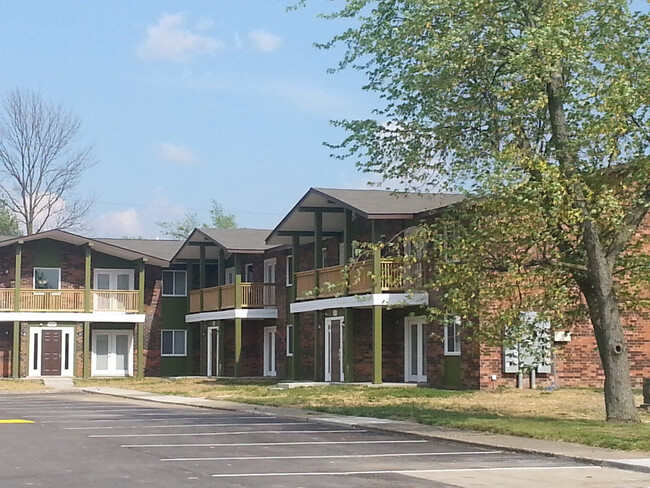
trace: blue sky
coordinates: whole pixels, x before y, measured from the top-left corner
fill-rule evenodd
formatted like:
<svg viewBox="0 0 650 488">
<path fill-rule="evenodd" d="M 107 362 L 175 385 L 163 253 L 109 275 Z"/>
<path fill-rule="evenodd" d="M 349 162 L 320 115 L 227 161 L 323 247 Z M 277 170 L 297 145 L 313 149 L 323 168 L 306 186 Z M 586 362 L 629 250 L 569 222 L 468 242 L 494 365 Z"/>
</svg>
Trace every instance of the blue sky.
<svg viewBox="0 0 650 488">
<path fill-rule="evenodd" d="M 339 142 L 345 134 L 329 125 L 331 119 L 367 117 L 377 102 L 375 96 L 361 91 L 364 78 L 359 72 L 326 73 L 341 58 L 342 50 L 322 51 L 313 47 L 314 42 L 326 42 L 346 25 L 317 18 L 317 12 L 342 3 L 312 0 L 307 7 L 288 13 L 285 8 L 296 0 L 97 0 L 3 1 L 0 20 L 0 96 L 14 88 L 37 90 L 47 100 L 61 103 L 81 118 L 83 140 L 94 145 L 99 163 L 85 174 L 77 193 L 95 198 L 96 204 L 87 219 L 91 236 L 160 236 L 156 221 L 177 219 L 189 210 L 205 219 L 213 197 L 245 227 L 272 228 L 310 186 L 364 188 L 368 177 L 357 172 L 353 161 L 333 160 L 323 142 Z M 634 7 L 647 10 L 646 0 L 633 0 Z"/>
<path fill-rule="evenodd" d="M 344 134 L 330 125 L 330 119 L 367 116 L 376 100 L 361 91 L 362 75 L 352 72 L 330 75 L 325 72 L 339 60 L 342 51 L 327 52 L 313 48 L 313 42 L 328 41 L 343 25 L 316 18 L 326 2 L 287 13 L 286 8 L 292 1 L 261 0 L 125 1 L 121 0 L 79 1 L 27 1 L 3 3 L 0 32 L 0 95 L 15 87 L 39 91 L 45 99 L 63 104 L 81 118 L 83 141 L 94 144 L 99 163 L 85 174 L 77 193 L 95 196 L 96 204 L 88 217 L 89 233 L 98 236 L 136 235 L 155 238 L 160 233 L 155 221 L 176 219 L 189 209 L 206 218 L 212 197 L 237 218 L 239 226 L 272 228 L 310 186 L 339 187 L 365 187 L 365 177 L 357 172 L 352 161 L 333 160 L 322 143 L 340 141 Z"/>
</svg>

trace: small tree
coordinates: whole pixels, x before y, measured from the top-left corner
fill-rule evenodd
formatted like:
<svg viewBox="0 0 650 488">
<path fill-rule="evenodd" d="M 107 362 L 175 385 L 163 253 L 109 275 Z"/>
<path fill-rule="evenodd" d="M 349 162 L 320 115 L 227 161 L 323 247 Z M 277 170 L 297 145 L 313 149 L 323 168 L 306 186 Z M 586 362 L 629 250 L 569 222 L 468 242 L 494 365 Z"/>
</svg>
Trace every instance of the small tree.
<svg viewBox="0 0 650 488">
<path fill-rule="evenodd" d="M 452 259 L 438 259 L 430 284 L 439 296 L 441 313 L 481 318 L 481 333 L 492 330 L 495 341 L 525 311 L 539 311 L 565 322 L 584 310 L 591 321 L 605 376 L 605 401 L 608 420 L 638 421 L 630 383 L 628 351 L 620 316 L 622 310 L 642 304 L 638 289 L 650 281 L 650 263 L 638 230 L 650 207 L 650 15 L 631 12 L 625 0 L 570 0 L 561 2 L 508 0 L 418 0 L 390 1 L 350 0 L 332 17 L 353 19 L 359 22 L 324 47 L 342 43 L 348 48 L 339 68 L 351 67 L 364 71 L 369 79 L 365 89 L 379 93 L 386 104 L 376 110 L 378 120 L 339 121 L 351 134 L 338 148 L 355 157 L 363 170 L 399 179 L 414 189 L 444 188 L 468 192 L 469 202 L 448 213 L 437 225 L 462 222 Z M 435 247 L 443 248 L 443 233 L 435 225 L 420 234 Z"/>
<path fill-rule="evenodd" d="M 206 227 L 224 229 L 237 227 L 236 220 L 234 215 L 225 213 L 221 205 L 214 199 L 211 200 L 212 207 L 209 212 L 210 218 L 209 222 L 202 224 L 197 214 L 192 212 L 187 212 L 181 219 L 174 221 L 163 221 L 155 223 L 161 228 L 163 235 L 177 239 L 186 239 L 195 228 Z"/>
<path fill-rule="evenodd" d="M 48 228 L 77 229 L 82 227 L 83 219 L 92 204 L 92 200 L 75 198 L 72 194 L 84 171 L 95 164 L 91 148 L 79 145 L 80 120 L 61 106 L 45 102 L 38 93 L 15 89 L 5 97 L 0 118 L 0 196 L 9 210 L 15 214 L 28 235 Z"/>
<path fill-rule="evenodd" d="M 0 236 L 11 237 L 15 237 L 20 235 L 20 226 L 18 220 L 13 213 L 5 205 L 0 208 Z"/>
</svg>

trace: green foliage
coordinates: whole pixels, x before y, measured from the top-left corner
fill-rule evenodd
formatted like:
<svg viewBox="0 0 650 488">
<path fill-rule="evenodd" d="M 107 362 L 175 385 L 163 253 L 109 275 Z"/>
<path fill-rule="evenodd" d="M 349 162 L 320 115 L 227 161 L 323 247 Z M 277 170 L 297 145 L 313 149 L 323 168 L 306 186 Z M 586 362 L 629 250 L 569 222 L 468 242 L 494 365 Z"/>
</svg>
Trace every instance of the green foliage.
<svg viewBox="0 0 650 488">
<path fill-rule="evenodd" d="M 13 212 L 8 208 L 4 206 L 0 206 L 0 236 L 15 237 L 21 234 L 18 220 Z"/>
<path fill-rule="evenodd" d="M 205 227 L 223 229 L 236 228 L 237 226 L 235 215 L 225 213 L 221 205 L 214 198 L 211 201 L 212 206 L 209 212 L 210 218 L 209 223 L 202 223 L 197 214 L 192 212 L 187 212 L 181 219 L 173 221 L 163 221 L 155 223 L 161 228 L 162 234 L 169 237 L 179 239 L 184 239 L 188 237 L 195 228 Z"/>
</svg>

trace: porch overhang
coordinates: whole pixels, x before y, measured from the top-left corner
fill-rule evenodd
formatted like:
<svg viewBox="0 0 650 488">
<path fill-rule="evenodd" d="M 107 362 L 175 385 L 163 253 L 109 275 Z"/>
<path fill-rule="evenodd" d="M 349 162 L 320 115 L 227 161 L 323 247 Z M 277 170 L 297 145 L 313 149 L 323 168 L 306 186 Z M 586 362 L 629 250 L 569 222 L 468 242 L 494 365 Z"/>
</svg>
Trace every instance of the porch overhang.
<svg viewBox="0 0 650 488">
<path fill-rule="evenodd" d="M 234 309 L 218 311 L 204 312 L 185 315 L 185 319 L 186 323 L 194 323 L 206 321 L 238 319 L 256 320 L 273 319 L 277 319 L 278 315 L 277 308 L 244 309 L 240 308 L 238 309 Z"/>
<path fill-rule="evenodd" d="M 116 323 L 145 323 L 145 314 L 131 314 L 110 312 L 100 313 L 50 312 L 0 312 L 0 322 L 93 322 Z"/>
<path fill-rule="evenodd" d="M 387 293 L 359 295 L 325 299 L 318 299 L 307 301 L 301 301 L 290 304 L 290 313 L 301 313 L 333 309 L 358 308 L 371 308 L 375 306 L 390 307 L 400 308 L 410 306 L 424 306 L 428 304 L 429 298 L 427 292 L 417 292 L 413 293 Z"/>
</svg>

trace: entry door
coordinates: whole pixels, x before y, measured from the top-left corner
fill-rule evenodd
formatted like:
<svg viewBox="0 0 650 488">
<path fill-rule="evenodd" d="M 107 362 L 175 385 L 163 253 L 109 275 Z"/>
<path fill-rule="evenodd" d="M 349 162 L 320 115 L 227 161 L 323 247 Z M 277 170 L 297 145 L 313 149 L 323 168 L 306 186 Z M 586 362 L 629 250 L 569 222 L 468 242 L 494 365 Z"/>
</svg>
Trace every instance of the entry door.
<svg viewBox="0 0 650 488">
<path fill-rule="evenodd" d="M 94 276 L 94 286 L 95 290 L 117 291 L 122 291 L 133 290 L 134 286 L 134 274 L 133 270 L 106 269 L 96 269 Z M 112 293 L 95 294 L 94 304 L 95 310 L 108 311 L 122 311 L 126 309 L 126 303 L 124 303 L 124 298 Z"/>
<path fill-rule="evenodd" d="M 325 319 L 325 381 L 341 382 L 344 381 L 343 362 L 343 340 L 344 322 L 342 317 L 331 317 Z"/>
<path fill-rule="evenodd" d="M 207 376 L 219 376 L 219 327 L 208 327 L 208 367 Z"/>
<path fill-rule="evenodd" d="M 275 352 L 276 326 L 264 327 L 264 376 L 276 377 L 276 371 Z"/>
<path fill-rule="evenodd" d="M 276 276 L 276 262 L 275 257 L 271 259 L 266 259 L 264 262 L 264 284 L 275 284 Z M 271 306 L 275 305 L 275 286 L 264 286 L 264 306 Z"/>
<path fill-rule="evenodd" d="M 425 321 L 425 317 L 407 317 L 404 322 L 405 332 L 405 355 L 405 382 L 427 382 L 426 371 L 426 351 L 427 347 Z"/>
<path fill-rule="evenodd" d="M 132 375 L 132 331 L 93 331 L 92 370 L 92 375 L 105 376 L 128 376 Z"/>
<path fill-rule="evenodd" d="M 61 376 L 61 367 L 62 335 L 61 330 L 43 330 L 41 335 L 42 339 L 41 368 L 41 375 L 46 376 Z"/>
</svg>

